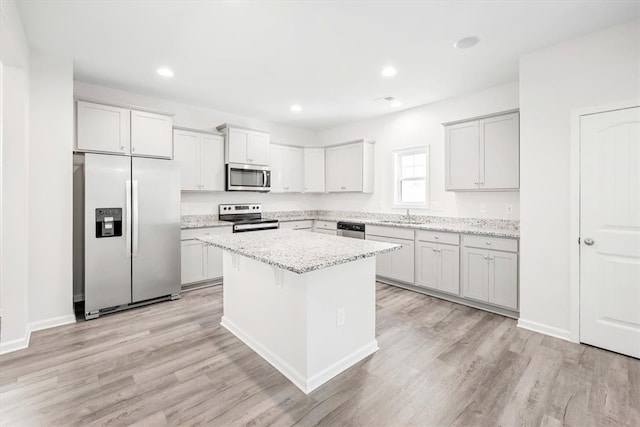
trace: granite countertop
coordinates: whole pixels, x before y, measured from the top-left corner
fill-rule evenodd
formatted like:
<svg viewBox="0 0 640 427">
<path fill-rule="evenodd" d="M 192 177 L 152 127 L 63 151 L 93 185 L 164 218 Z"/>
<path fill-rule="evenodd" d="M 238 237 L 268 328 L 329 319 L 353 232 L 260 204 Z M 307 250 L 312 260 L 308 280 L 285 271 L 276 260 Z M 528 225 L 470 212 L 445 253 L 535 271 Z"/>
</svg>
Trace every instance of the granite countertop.
<svg viewBox="0 0 640 427">
<path fill-rule="evenodd" d="M 439 223 L 437 222 L 426 222 L 422 223 L 417 220 L 411 222 L 404 220 L 382 220 L 371 218 L 348 218 L 331 216 L 315 215 L 302 215 L 298 216 L 289 216 L 282 218 L 278 218 L 280 222 L 298 221 L 307 220 L 318 220 L 336 222 L 341 221 L 354 222 L 358 222 L 370 225 L 405 228 L 418 230 L 433 231 L 439 231 L 470 234 L 477 234 L 498 237 L 519 238 L 519 230 L 509 227 L 498 227 L 491 225 L 483 225 L 467 224 L 462 221 L 458 223 L 454 222 Z"/>
<path fill-rule="evenodd" d="M 305 273 L 369 257 L 399 249 L 401 245 L 340 237 L 315 233 L 304 233 L 292 230 L 266 230 L 252 233 L 239 233 L 228 235 L 210 235 L 198 237 L 197 240 L 249 258 L 299 274 Z"/>
<path fill-rule="evenodd" d="M 406 228 L 418 230 L 437 231 L 511 238 L 519 238 L 519 221 L 470 218 L 461 218 L 412 215 L 412 221 L 407 221 L 403 215 L 378 213 L 329 211 L 286 211 L 284 212 L 269 212 L 262 214 L 266 218 L 273 218 L 283 222 L 310 220 L 319 220 L 336 222 L 340 221 L 359 222 L 369 225 Z M 218 220 L 217 215 L 187 215 L 182 217 L 182 229 L 229 226 L 233 223 Z"/>
<path fill-rule="evenodd" d="M 227 221 L 220 221 L 217 215 L 185 215 L 181 217 L 181 229 L 187 229 L 204 228 L 213 227 L 232 226 L 234 223 Z"/>
</svg>

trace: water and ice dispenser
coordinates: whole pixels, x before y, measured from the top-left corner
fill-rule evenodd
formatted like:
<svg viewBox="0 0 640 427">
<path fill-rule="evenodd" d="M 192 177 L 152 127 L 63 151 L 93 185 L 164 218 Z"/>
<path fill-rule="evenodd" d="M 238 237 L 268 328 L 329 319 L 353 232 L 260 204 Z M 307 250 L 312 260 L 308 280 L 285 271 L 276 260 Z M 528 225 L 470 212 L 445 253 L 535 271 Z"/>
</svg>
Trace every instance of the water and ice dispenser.
<svg viewBox="0 0 640 427">
<path fill-rule="evenodd" d="M 96 238 L 113 237 L 122 236 L 122 208 L 98 208 L 96 211 L 96 220 L 95 224 L 96 230 Z"/>
</svg>

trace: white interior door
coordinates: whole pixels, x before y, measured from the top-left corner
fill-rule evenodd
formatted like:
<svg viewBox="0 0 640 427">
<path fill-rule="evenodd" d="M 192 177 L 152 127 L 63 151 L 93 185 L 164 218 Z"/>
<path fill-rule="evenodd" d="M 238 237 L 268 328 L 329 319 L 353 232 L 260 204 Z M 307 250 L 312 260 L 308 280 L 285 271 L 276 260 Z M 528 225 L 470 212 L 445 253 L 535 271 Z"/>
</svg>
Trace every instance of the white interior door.
<svg viewBox="0 0 640 427">
<path fill-rule="evenodd" d="M 581 184 L 581 204 L 580 297 L 580 338 L 582 342 L 640 358 L 640 107 L 581 116 Z"/>
</svg>

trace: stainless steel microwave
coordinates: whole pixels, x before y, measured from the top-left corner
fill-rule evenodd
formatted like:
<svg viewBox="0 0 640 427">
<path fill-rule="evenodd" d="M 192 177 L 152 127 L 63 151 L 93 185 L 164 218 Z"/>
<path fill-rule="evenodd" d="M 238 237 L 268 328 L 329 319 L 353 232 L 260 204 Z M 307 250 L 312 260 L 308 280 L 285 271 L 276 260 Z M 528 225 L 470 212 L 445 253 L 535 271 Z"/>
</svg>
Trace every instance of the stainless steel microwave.
<svg viewBox="0 0 640 427">
<path fill-rule="evenodd" d="M 226 187 L 227 191 L 253 191 L 266 192 L 270 191 L 271 176 L 271 172 L 268 166 L 228 163 L 227 168 L 226 181 L 227 185 Z"/>
</svg>

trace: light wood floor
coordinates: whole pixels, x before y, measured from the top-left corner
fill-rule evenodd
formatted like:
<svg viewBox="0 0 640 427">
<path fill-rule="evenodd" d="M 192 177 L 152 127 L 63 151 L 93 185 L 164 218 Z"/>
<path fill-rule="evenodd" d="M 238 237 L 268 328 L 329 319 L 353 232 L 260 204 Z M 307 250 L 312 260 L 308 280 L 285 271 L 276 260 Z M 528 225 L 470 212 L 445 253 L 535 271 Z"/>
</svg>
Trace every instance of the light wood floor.
<svg viewBox="0 0 640 427">
<path fill-rule="evenodd" d="M 307 396 L 219 324 L 222 312 L 222 286 L 185 293 L 181 300 L 163 303 L 94 320 L 34 333 L 30 348 L 0 357 L 0 423 L 10 426 L 53 425 L 210 425 L 348 425 L 387 426 L 413 425 L 428 426 L 640 426 L 640 361 L 588 346 L 573 344 L 517 328 L 514 320 L 379 283 L 377 298 L 377 333 L 380 350 Z"/>
</svg>

